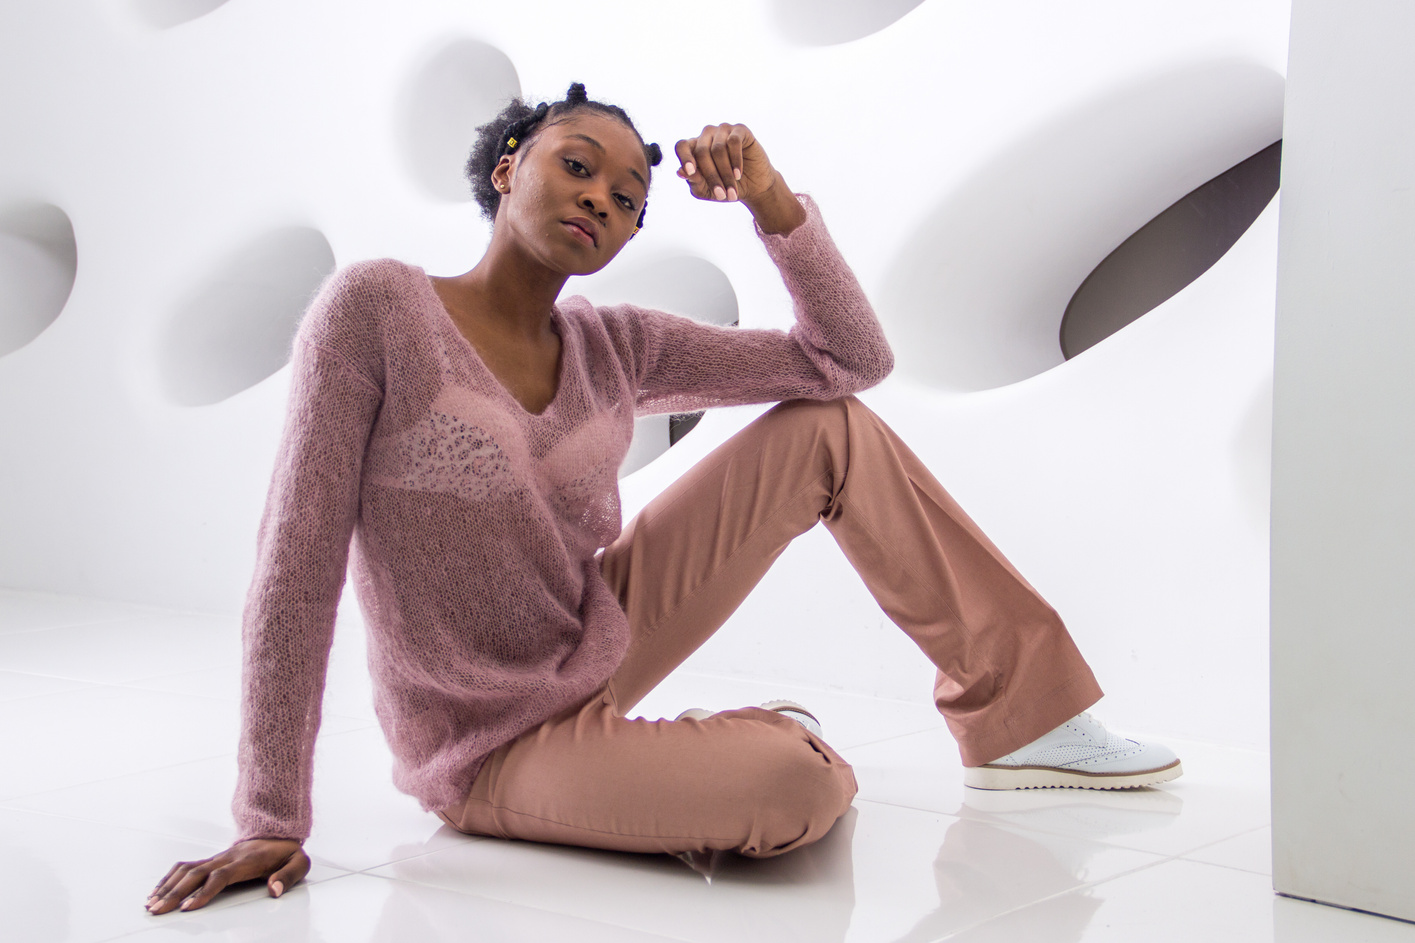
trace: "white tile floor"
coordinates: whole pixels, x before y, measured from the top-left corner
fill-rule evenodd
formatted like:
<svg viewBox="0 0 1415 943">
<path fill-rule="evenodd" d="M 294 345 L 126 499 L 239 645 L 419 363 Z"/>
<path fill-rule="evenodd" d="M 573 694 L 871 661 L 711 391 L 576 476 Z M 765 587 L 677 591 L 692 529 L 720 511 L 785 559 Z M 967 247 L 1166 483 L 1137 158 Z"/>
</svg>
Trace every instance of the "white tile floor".
<svg viewBox="0 0 1415 943">
<path fill-rule="evenodd" d="M 338 632 L 318 752 L 311 878 L 277 902 L 259 886 L 229 893 L 201 912 L 151 917 L 141 907 L 147 891 L 174 860 L 208 856 L 226 846 L 232 833 L 228 809 L 234 774 L 238 638 L 235 619 L 0 591 L 0 938 L 18 943 L 174 938 L 350 943 L 452 940 L 541 941 L 994 941 L 1052 943 L 1067 941 L 1415 942 L 1415 925 L 1279 898 L 1271 891 L 1266 755 L 1197 743 L 1178 743 L 1188 775 L 1160 789 L 1129 793 L 1055 792 L 985 793 L 963 788 L 953 743 L 930 706 L 684 675 L 670 680 L 641 705 L 644 715 L 672 716 L 687 705 L 720 709 L 788 695 L 805 701 L 822 716 L 828 737 L 856 767 L 862 790 L 854 808 L 820 844 L 776 859 L 752 861 L 725 855 L 691 868 L 683 860 L 468 838 L 444 827 L 389 783 L 389 758 L 371 711 L 358 624 Z"/>
</svg>

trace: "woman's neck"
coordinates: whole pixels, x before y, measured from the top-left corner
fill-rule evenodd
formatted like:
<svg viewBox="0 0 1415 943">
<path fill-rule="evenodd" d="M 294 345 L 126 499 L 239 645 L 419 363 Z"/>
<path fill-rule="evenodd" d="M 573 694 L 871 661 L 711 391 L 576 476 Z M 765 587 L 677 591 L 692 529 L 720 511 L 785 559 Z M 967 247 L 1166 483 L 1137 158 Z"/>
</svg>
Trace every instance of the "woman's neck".
<svg viewBox="0 0 1415 943">
<path fill-rule="evenodd" d="M 543 264 L 508 246 L 501 240 L 493 239 L 482 259 L 468 272 L 449 280 L 461 296 L 461 306 L 485 325 L 494 327 L 498 332 L 531 340 L 542 338 L 552 329 L 551 310 L 569 277 L 546 268 Z"/>
</svg>

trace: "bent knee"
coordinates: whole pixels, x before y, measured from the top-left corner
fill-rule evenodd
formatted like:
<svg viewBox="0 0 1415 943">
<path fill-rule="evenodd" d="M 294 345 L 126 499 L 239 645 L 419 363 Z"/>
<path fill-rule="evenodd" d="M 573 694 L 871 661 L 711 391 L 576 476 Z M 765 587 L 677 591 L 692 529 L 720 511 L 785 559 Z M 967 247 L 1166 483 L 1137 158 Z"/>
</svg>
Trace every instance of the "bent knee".
<svg viewBox="0 0 1415 943">
<path fill-rule="evenodd" d="M 830 426 L 843 425 L 848 419 L 849 413 L 856 408 L 864 408 L 857 398 L 852 395 L 841 398 L 827 400 L 805 399 L 786 400 L 773 407 L 769 414 L 783 421 Z"/>
<path fill-rule="evenodd" d="M 747 840 L 739 850 L 744 855 L 752 857 L 770 857 L 819 840 L 849 807 L 857 789 L 853 771 L 844 761 L 819 749 L 812 740 L 792 735 L 789 742 L 779 745 L 770 756 L 757 764 L 751 783 L 753 813 Z"/>
</svg>

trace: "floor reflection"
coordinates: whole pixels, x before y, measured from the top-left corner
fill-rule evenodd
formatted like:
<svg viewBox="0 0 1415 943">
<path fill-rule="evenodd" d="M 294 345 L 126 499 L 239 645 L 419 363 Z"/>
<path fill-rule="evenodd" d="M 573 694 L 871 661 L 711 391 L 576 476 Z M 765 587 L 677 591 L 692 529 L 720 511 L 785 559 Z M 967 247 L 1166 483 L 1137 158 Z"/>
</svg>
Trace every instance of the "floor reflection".
<svg viewBox="0 0 1415 943">
<path fill-rule="evenodd" d="M 968 929 L 1001 914 L 1087 885 L 1091 879 L 1089 863 L 1107 837 L 1166 826 L 1183 807 L 1183 799 L 1160 789 L 1141 789 L 1122 793 L 1063 790 L 993 791 L 969 790 L 956 814 L 959 819 L 948 828 L 933 867 L 940 905 L 922 918 L 895 943 L 926 943 L 947 934 L 963 934 L 953 939 L 968 940 Z M 1050 942 L 1069 943 L 1079 941 L 1103 900 L 1084 892 L 1053 901 L 1049 908 Z M 1077 832 L 1085 833 L 1089 841 L 1075 840 Z"/>
<path fill-rule="evenodd" d="M 675 939 L 775 943 L 799 938 L 828 943 L 846 940 L 855 904 L 853 842 L 858 812 L 852 807 L 820 842 L 771 859 L 753 859 L 726 852 L 691 856 L 643 855 L 489 839 L 479 848 L 498 853 L 479 859 L 478 867 L 499 869 L 479 892 L 474 869 L 449 861 L 450 868 L 460 869 L 462 902 L 448 903 L 450 893 L 425 886 L 411 894 L 400 880 L 384 903 L 372 940 L 452 939 L 457 922 L 474 915 L 481 930 L 484 918 L 503 927 L 508 936 L 482 936 L 489 939 L 550 939 L 557 913 L 633 932 L 667 934 Z M 540 874 L 540 883 L 507 883 L 507 874 Z M 445 848 L 425 860 L 449 853 Z"/>
</svg>

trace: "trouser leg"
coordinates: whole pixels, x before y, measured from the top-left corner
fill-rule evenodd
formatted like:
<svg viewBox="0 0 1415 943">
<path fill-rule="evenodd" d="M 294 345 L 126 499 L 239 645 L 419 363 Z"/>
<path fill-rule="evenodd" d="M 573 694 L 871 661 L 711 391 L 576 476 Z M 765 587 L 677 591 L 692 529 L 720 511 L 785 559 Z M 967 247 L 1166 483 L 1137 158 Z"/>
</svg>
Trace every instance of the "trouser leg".
<svg viewBox="0 0 1415 943">
<path fill-rule="evenodd" d="M 964 765 L 981 765 L 1031 741 L 1093 704 L 1102 692 L 1056 613 L 1022 577 L 887 424 L 854 397 L 829 402 L 795 401 L 778 405 L 713 452 L 652 501 L 605 552 L 601 569 L 630 618 L 633 641 L 609 688 L 623 713 L 693 652 L 728 618 L 793 538 L 822 519 L 885 613 L 914 640 L 938 669 L 934 698 L 957 740 Z"/>
</svg>

